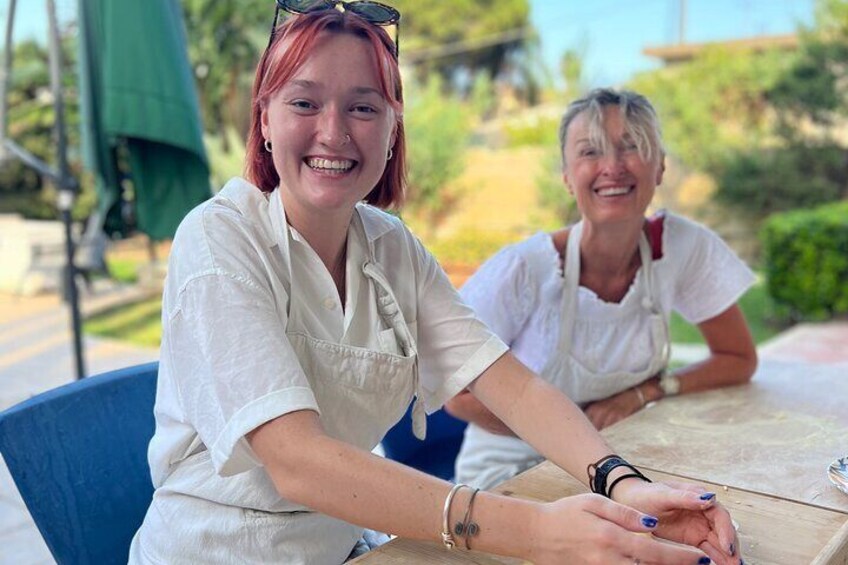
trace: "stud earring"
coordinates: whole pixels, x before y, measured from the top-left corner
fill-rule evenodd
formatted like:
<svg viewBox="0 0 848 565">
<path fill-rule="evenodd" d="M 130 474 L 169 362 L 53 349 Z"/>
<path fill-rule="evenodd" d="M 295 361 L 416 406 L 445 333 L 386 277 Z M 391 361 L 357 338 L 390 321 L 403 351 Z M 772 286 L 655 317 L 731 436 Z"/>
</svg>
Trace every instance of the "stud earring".
<svg viewBox="0 0 848 565">
<path fill-rule="evenodd" d="M 271 153 L 272 151 L 272 145 L 270 140 L 268 139 L 267 138 L 264 142 L 264 148 L 267 152 Z"/>
</svg>

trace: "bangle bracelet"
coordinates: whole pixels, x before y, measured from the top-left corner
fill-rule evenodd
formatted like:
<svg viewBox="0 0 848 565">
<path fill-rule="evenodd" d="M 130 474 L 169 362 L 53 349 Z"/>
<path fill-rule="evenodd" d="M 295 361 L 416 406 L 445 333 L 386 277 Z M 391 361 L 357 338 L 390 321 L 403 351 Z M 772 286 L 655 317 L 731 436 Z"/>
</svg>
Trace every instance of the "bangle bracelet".
<svg viewBox="0 0 848 565">
<path fill-rule="evenodd" d="M 641 407 L 645 407 L 646 403 L 646 400 L 644 394 L 641 390 L 638 384 L 632 388 L 636 394 L 641 405 Z"/>
<path fill-rule="evenodd" d="M 477 534 L 479 530 L 479 526 L 475 523 L 471 521 L 471 515 L 473 503 L 476 496 L 480 489 L 479 488 L 475 488 L 472 493 L 469 500 L 463 520 L 455 524 L 454 533 L 459 536 L 464 538 L 465 549 L 470 551 L 469 542 L 469 538 Z"/>
<path fill-rule="evenodd" d="M 460 489 L 467 486 L 461 483 L 453 486 L 446 497 L 443 512 L 442 529 L 441 536 L 443 544 L 449 550 L 455 546 L 455 541 L 452 535 L 449 524 L 449 513 L 452 502 L 455 495 Z"/>
</svg>

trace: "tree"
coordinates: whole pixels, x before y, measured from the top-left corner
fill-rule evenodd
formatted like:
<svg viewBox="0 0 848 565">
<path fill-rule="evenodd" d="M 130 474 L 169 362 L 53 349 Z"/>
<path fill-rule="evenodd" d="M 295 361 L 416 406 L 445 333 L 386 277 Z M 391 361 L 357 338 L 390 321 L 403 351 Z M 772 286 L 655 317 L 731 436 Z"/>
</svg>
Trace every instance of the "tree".
<svg viewBox="0 0 848 565">
<path fill-rule="evenodd" d="M 766 94 L 788 68 L 792 58 L 775 51 L 761 53 L 713 47 L 689 62 L 638 75 L 628 86 L 646 96 L 652 101 L 660 117 L 667 151 L 690 169 L 710 172 L 717 163 L 728 154 L 743 149 L 768 143 L 773 134 L 773 115 Z"/>
<path fill-rule="evenodd" d="M 245 138 L 249 127 L 250 93 L 254 70 L 261 54 L 268 43 L 274 12 L 274 3 L 267 0 L 181 0 L 188 39 L 189 58 L 194 69 L 206 131 L 214 134 L 233 126 Z M 228 137 L 224 135 L 220 137 L 225 152 L 229 147 Z"/>
<path fill-rule="evenodd" d="M 722 201 L 732 205 L 741 203 L 756 216 L 763 217 L 774 212 L 810 207 L 848 197 L 848 149 L 834 132 L 848 120 L 848 99 L 846 95 L 848 48 L 848 0 L 825 0 L 819 3 L 815 28 L 802 31 L 799 51 L 775 83 L 764 94 L 777 116 L 774 131 L 778 142 L 771 147 L 760 147 L 729 156 L 719 165 L 719 189 L 717 195 Z"/>
<path fill-rule="evenodd" d="M 848 182 L 848 170 L 845 149 L 834 143 L 806 140 L 797 140 L 782 146 L 770 148 L 759 148 L 731 154 L 716 167 L 718 175 L 718 190 L 716 195 L 719 200 L 758 220 L 777 212 L 813 207 L 840 199 Z"/>
<path fill-rule="evenodd" d="M 587 90 L 587 83 L 584 70 L 585 48 L 570 48 L 563 52 L 560 58 L 560 76 L 564 82 L 563 93 L 567 104 L 584 94 Z"/>
<path fill-rule="evenodd" d="M 448 183 L 462 172 L 464 165 L 464 151 L 470 136 L 469 113 L 466 106 L 454 96 L 444 94 L 441 80 L 438 75 L 432 75 L 426 85 L 420 85 L 413 80 L 407 82 L 407 105 L 404 118 L 409 155 L 408 188 L 407 201 L 403 212 L 420 221 L 428 236 L 432 236 L 436 228 L 446 218 L 461 196 L 456 190 L 448 190 Z"/>
<path fill-rule="evenodd" d="M 8 112 L 8 135 L 18 145 L 39 159 L 49 164 L 56 162 L 55 145 L 53 138 L 55 118 L 49 74 L 48 49 L 33 39 L 15 44 L 13 54 L 13 64 L 7 96 Z M 17 159 L 11 158 L 0 165 L 0 212 L 21 214 L 25 217 L 37 219 L 53 219 L 57 217 L 55 188 L 38 173 Z M 60 29 L 62 52 L 65 123 L 68 139 L 69 161 L 71 172 L 77 180 L 81 180 L 82 194 L 75 204 L 74 217 L 80 219 L 88 215 L 94 203 L 93 186 L 82 177 L 82 165 L 80 151 L 80 128 L 79 103 L 75 77 L 77 53 L 74 28 Z"/>
<path fill-rule="evenodd" d="M 401 60 L 415 64 L 419 79 L 435 71 L 450 82 L 459 72 L 474 77 L 480 71 L 485 71 L 493 80 L 507 72 L 511 62 L 515 68 L 515 57 L 534 36 L 529 23 L 530 8 L 528 0 L 459 0 L 423 3 L 415 0 L 395 0 L 391 3 L 401 12 L 400 34 Z"/>
<path fill-rule="evenodd" d="M 848 68 L 844 65 L 848 58 L 848 0 L 821 0 L 818 5 L 815 28 L 802 31 L 802 40 L 798 56 L 788 70 L 767 94 L 779 112 L 784 135 L 792 137 L 807 121 L 819 126 L 832 126 L 837 121 L 844 121 L 848 113 L 848 100 L 845 85 L 848 80 Z"/>
</svg>

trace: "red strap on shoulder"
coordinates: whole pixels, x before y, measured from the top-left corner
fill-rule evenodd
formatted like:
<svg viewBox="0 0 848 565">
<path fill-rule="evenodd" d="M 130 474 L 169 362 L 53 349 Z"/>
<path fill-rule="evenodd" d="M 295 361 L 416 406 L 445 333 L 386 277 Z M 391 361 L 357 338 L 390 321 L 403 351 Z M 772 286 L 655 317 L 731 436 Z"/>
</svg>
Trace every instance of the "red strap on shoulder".
<svg viewBox="0 0 848 565">
<path fill-rule="evenodd" d="M 647 219 L 647 235 L 652 251 L 652 259 L 655 260 L 661 259 L 663 255 L 662 240 L 665 216 L 665 210 L 660 210 Z"/>
</svg>

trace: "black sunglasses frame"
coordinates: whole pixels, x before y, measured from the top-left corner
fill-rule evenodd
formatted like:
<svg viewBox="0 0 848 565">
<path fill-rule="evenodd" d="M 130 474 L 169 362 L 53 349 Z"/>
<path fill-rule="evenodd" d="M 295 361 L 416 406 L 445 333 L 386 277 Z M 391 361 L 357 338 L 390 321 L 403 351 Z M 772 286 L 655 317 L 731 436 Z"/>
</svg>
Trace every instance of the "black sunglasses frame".
<svg viewBox="0 0 848 565">
<path fill-rule="evenodd" d="M 394 43 L 394 54 L 396 59 L 399 55 L 399 23 L 402 16 L 397 9 L 382 3 L 370 0 L 361 0 L 353 2 L 348 2 L 344 0 L 316 0 L 310 5 L 305 7 L 293 6 L 291 0 L 276 0 L 276 7 L 269 40 L 268 48 L 270 48 L 275 36 L 281 9 L 291 14 L 299 15 L 321 11 L 335 9 L 341 4 L 345 11 L 350 11 L 372 24 L 383 27 L 393 25 L 396 29 Z M 368 7 L 375 7 L 388 13 L 388 18 L 377 18 L 366 11 Z"/>
</svg>

